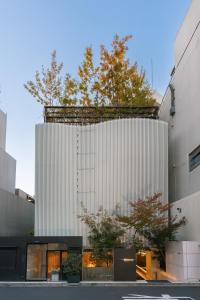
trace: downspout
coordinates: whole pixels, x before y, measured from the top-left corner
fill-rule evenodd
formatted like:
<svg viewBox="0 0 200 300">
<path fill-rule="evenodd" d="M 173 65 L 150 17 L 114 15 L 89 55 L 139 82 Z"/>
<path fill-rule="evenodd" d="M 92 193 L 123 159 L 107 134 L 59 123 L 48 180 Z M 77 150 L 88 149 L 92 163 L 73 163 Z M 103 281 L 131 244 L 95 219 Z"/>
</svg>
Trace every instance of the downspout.
<svg viewBox="0 0 200 300">
<path fill-rule="evenodd" d="M 171 99 L 170 116 L 172 117 L 171 121 L 173 124 L 173 118 L 176 112 L 175 103 L 175 89 L 173 84 L 171 83 L 170 82 L 169 86 L 171 94 Z M 173 177 L 174 177 L 173 179 L 174 183 L 172 184 L 174 184 L 173 199 L 174 197 L 173 201 L 177 200 L 176 199 L 176 169 L 175 171 L 176 165 L 174 164 L 175 160 L 175 149 L 176 145 L 175 142 L 174 142 L 172 154 L 173 162 L 173 167 L 172 165 L 173 171 Z M 174 123 L 173 126 L 171 123 L 171 127 L 174 127 Z"/>
<path fill-rule="evenodd" d="M 170 115 L 173 116 L 174 116 L 176 112 L 175 107 L 175 89 L 173 85 L 173 84 L 170 83 L 169 86 L 171 94 L 171 100 Z"/>
</svg>

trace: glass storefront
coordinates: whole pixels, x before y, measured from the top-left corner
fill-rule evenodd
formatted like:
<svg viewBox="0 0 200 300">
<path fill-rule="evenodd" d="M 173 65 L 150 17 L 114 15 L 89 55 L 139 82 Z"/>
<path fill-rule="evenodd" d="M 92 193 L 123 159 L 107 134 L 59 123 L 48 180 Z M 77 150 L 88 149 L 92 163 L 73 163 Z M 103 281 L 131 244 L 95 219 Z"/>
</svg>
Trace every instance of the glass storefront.
<svg viewBox="0 0 200 300">
<path fill-rule="evenodd" d="M 46 260 L 47 244 L 34 244 L 32 245 L 28 245 L 27 250 L 27 270 L 26 279 L 29 280 L 46 280 Z"/>
<path fill-rule="evenodd" d="M 27 266 L 26 279 L 29 280 L 51 280 L 52 278 L 52 273 L 57 273 L 58 275 L 58 279 L 62 280 L 62 264 L 63 260 L 67 257 L 67 245 L 65 244 L 61 244 L 51 243 L 49 244 L 29 244 L 27 247 Z"/>
<path fill-rule="evenodd" d="M 51 275 L 54 271 L 58 273 L 59 277 L 59 279 L 62 279 L 62 264 L 64 260 L 67 256 L 67 251 L 61 251 L 63 250 L 58 251 L 48 250 L 47 255 L 47 266 L 48 270 L 47 275 L 48 280 L 51 280 Z"/>
</svg>

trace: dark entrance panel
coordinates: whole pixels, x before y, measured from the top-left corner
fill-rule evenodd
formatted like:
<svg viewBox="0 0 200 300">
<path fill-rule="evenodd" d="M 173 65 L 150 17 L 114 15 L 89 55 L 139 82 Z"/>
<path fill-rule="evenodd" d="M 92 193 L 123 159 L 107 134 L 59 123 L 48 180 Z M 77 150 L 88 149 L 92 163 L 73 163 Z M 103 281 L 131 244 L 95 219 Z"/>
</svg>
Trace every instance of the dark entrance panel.
<svg viewBox="0 0 200 300">
<path fill-rule="evenodd" d="M 136 279 L 136 266 L 135 251 L 133 248 L 129 249 L 121 248 L 117 248 L 115 249 L 114 250 L 114 280 L 117 281 L 135 281 Z"/>
<path fill-rule="evenodd" d="M 15 247 L 2 247 L 4 248 L 0 248 L 0 280 L 4 280 L 12 278 L 12 279 L 16 279 L 14 278 L 17 277 L 17 248 Z"/>
</svg>

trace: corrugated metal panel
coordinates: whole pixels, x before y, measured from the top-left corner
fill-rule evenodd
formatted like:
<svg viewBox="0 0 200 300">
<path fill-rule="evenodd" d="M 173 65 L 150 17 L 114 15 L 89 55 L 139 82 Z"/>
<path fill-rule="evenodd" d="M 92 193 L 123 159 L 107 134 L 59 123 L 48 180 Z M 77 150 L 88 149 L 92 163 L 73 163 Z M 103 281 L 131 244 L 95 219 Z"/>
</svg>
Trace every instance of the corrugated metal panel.
<svg viewBox="0 0 200 300">
<path fill-rule="evenodd" d="M 36 126 L 36 216 L 35 229 L 36 235 L 85 235 L 85 229 L 76 216 L 81 213 L 81 201 L 90 211 L 95 213 L 101 205 L 110 212 L 114 210 L 116 205 L 120 204 L 123 213 L 128 213 L 128 201 L 150 196 L 157 192 L 162 192 L 164 200 L 168 201 L 168 169 L 167 165 L 168 155 L 167 124 L 163 121 L 143 119 L 120 119 L 89 126 L 74 126 L 58 124 L 40 124 Z"/>
</svg>

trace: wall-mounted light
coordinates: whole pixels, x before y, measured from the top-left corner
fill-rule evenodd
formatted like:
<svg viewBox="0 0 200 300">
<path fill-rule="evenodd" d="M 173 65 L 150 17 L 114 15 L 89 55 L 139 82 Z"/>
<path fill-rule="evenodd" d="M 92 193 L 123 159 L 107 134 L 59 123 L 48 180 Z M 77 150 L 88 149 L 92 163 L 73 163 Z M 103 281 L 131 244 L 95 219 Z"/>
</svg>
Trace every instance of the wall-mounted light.
<svg viewBox="0 0 200 300">
<path fill-rule="evenodd" d="M 122 261 L 127 262 L 132 262 L 136 259 L 130 258 L 123 258 Z"/>
<path fill-rule="evenodd" d="M 178 206 L 177 210 L 180 214 L 182 212 L 182 208 L 179 208 Z"/>
</svg>

